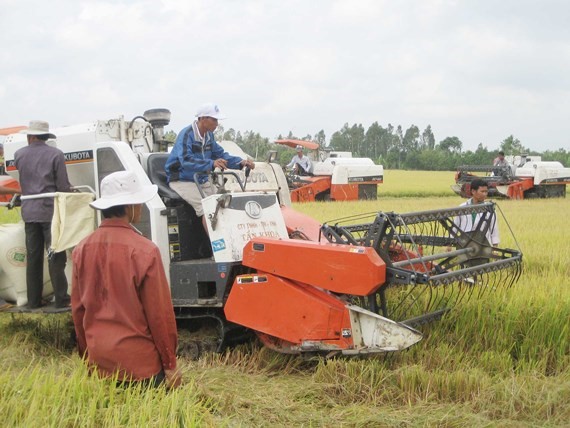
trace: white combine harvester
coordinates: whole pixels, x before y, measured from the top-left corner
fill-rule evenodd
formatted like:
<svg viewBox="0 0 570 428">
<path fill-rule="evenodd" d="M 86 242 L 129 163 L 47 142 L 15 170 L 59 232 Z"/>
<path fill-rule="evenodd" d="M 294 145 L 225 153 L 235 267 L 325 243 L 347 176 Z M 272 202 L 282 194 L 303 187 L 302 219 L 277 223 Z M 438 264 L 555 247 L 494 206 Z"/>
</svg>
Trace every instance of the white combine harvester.
<svg viewBox="0 0 570 428">
<path fill-rule="evenodd" d="M 407 214 L 374 213 L 363 223 L 324 225 L 293 210 L 286 178 L 280 165 L 269 162 L 257 162 L 254 171 L 212 173 L 221 184 L 219 192 L 202 200 L 210 239 L 193 209 L 168 187 L 164 167 L 168 155 L 162 129 L 169 123 L 170 111 L 156 108 L 128 122 L 122 117 L 54 129 L 57 147 L 64 152 L 70 182 L 78 189 L 98 195 L 101 179 L 119 170 L 132 170 L 141 182 L 158 185 L 159 193 L 144 205 L 142 219 L 135 226 L 159 247 L 170 285 L 173 305 L 177 318 L 189 322 L 207 319 L 214 320 L 219 327 L 218 349 L 247 332 L 256 334 L 265 345 L 280 352 L 357 355 L 402 350 L 421 340 L 422 334 L 413 328 L 439 316 L 466 297 L 479 296 L 501 284 L 508 286 L 519 277 L 522 256 L 519 251 L 492 247 L 481 237 L 494 219 L 494 206 L 490 204 Z M 15 305 L 10 311 L 25 311 L 24 302 L 5 295 L 11 289 L 25 290 L 25 250 L 22 223 L 14 225 L 0 225 L 0 234 L 11 230 L 11 238 L 0 240 L 0 292 Z M 11 134 L 5 140 L 6 165 L 8 173 L 17 179 L 18 173 L 14 166 L 14 151 L 27 144 L 23 134 Z M 454 217 L 473 214 L 481 218 L 476 230 L 467 233 L 455 226 Z M 235 153 L 240 150 L 235 144 L 225 143 L 227 150 Z M 92 228 L 101 220 L 93 217 Z M 55 195 L 32 195 L 36 197 L 51 197 Z"/>
<path fill-rule="evenodd" d="M 566 197 L 566 187 L 570 182 L 570 168 L 565 168 L 560 161 L 542 161 L 541 156 L 533 156 L 521 155 L 519 156 L 506 156 L 505 159 L 509 162 L 509 166 L 497 167 L 488 165 L 460 166 L 457 170 L 455 178 L 456 184 L 452 186 L 452 190 L 459 195 L 466 198 L 471 197 L 470 190 L 470 182 L 475 179 L 481 179 L 487 183 L 490 197 L 502 197 L 512 199 Z"/>
<path fill-rule="evenodd" d="M 316 142 L 291 139 L 275 140 L 275 143 L 293 148 L 299 146 L 312 151 L 312 168 L 310 175 L 289 175 L 288 181 L 291 192 L 291 201 L 298 202 L 329 201 L 372 200 L 377 199 L 377 185 L 383 183 L 384 170 L 382 165 L 377 165 L 369 158 L 353 158 L 351 152 L 324 150 Z"/>
</svg>

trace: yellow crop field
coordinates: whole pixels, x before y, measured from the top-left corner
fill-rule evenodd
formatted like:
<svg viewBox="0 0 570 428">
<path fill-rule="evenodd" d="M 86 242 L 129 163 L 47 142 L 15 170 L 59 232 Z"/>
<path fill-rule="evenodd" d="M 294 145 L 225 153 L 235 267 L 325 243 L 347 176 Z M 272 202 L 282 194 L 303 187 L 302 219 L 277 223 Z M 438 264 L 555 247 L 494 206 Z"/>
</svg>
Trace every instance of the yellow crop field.
<svg viewBox="0 0 570 428">
<path fill-rule="evenodd" d="M 570 198 L 497 202 L 498 209 L 506 217 L 499 220 L 503 247 L 520 248 L 523 253 L 523 275 L 513 287 L 488 294 L 483 300 L 472 299 L 451 311 L 442 320 L 421 327 L 425 339 L 406 351 L 382 357 L 359 359 L 342 358 L 305 360 L 299 357 L 281 355 L 253 343 L 234 348 L 222 354 L 205 353 L 198 359 L 180 359 L 186 385 L 176 391 L 120 389 L 111 381 L 90 377 L 83 363 L 72 349 L 67 334 L 70 315 L 50 316 L 0 314 L 0 412 L 3 426 L 45 427 L 192 426 L 439 426 L 458 427 L 502 426 L 507 427 L 568 426 L 570 419 L 570 227 L 566 216 L 570 211 Z M 449 189 L 454 173 L 387 171 L 385 183 L 379 187 L 379 200 L 372 201 L 295 204 L 294 208 L 323 222 L 353 215 L 381 211 L 410 212 L 457 206 L 463 201 Z M 0 222 L 18 221 L 15 212 L 1 214 Z M 312 269 L 311 260 L 307 260 L 305 269 Z"/>
<path fill-rule="evenodd" d="M 378 194 L 382 197 L 403 197 L 407 196 L 411 197 L 444 196 L 455 194 L 451 189 L 451 185 L 455 184 L 455 172 L 451 171 L 415 171 L 393 170 L 384 170 L 384 183 L 378 186 Z"/>
</svg>

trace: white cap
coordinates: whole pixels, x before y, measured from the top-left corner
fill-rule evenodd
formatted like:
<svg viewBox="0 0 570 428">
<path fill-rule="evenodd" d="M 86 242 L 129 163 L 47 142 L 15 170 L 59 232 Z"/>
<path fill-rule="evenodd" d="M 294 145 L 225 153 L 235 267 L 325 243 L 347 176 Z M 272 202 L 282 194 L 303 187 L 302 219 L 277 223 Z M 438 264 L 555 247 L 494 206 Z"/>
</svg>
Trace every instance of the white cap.
<svg viewBox="0 0 570 428">
<path fill-rule="evenodd" d="M 208 103 L 200 107 L 196 114 L 197 119 L 198 118 L 205 117 L 211 117 L 219 120 L 221 119 L 225 119 L 225 116 L 223 116 L 219 108 L 216 104 L 212 103 Z"/>
<path fill-rule="evenodd" d="M 157 193 L 158 189 L 157 185 L 143 185 L 132 171 L 119 171 L 106 176 L 101 182 L 100 189 L 101 197 L 90 204 L 93 208 L 103 210 L 114 206 L 136 204 L 141 204 L 146 202 L 153 198 Z"/>
<path fill-rule="evenodd" d="M 296 148 L 297 151 L 303 151 L 303 146 L 299 145 L 297 145 Z"/>
<path fill-rule="evenodd" d="M 23 130 L 19 131 L 19 133 L 29 135 L 48 135 L 49 138 L 56 138 L 56 136 L 49 132 L 49 123 L 45 121 L 34 120 L 29 122 L 29 127 Z"/>
</svg>

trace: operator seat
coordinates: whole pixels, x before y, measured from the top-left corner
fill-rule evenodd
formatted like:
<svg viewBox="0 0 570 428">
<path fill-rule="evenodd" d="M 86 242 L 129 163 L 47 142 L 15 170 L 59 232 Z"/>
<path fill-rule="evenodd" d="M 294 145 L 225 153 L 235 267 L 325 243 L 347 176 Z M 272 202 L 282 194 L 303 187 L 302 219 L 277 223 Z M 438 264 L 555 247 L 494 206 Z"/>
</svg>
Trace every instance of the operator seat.
<svg viewBox="0 0 570 428">
<path fill-rule="evenodd" d="M 159 195 L 164 198 L 174 201 L 181 201 L 183 200 L 180 195 L 170 188 L 167 182 L 167 177 L 165 169 L 165 165 L 169 155 L 168 153 L 157 153 L 150 155 L 147 162 L 147 166 L 149 177 L 152 183 L 157 185 Z"/>
</svg>

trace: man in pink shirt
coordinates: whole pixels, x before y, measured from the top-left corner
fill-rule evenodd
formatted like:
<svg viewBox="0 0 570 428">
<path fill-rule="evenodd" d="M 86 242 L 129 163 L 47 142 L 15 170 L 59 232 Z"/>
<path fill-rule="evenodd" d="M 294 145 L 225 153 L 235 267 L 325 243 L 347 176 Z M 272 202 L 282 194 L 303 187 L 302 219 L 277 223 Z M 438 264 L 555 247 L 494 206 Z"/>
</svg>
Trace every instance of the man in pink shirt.
<svg viewBox="0 0 570 428">
<path fill-rule="evenodd" d="M 141 382 L 148 385 L 158 385 L 165 381 L 168 387 L 180 386 L 181 380 L 176 361 L 177 331 L 170 291 L 158 247 L 138 232 L 131 224 L 140 221 L 142 204 L 157 195 L 157 185 L 142 184 L 133 172 L 121 171 L 110 174 L 101 181 L 101 197 L 90 204 L 93 208 L 101 210 L 104 218 L 99 228 L 79 244 L 73 252 L 73 271 L 71 300 L 73 317 L 80 354 L 84 356 L 90 367 L 98 371 L 100 375 L 109 377 L 116 375 L 119 382 Z"/>
</svg>

